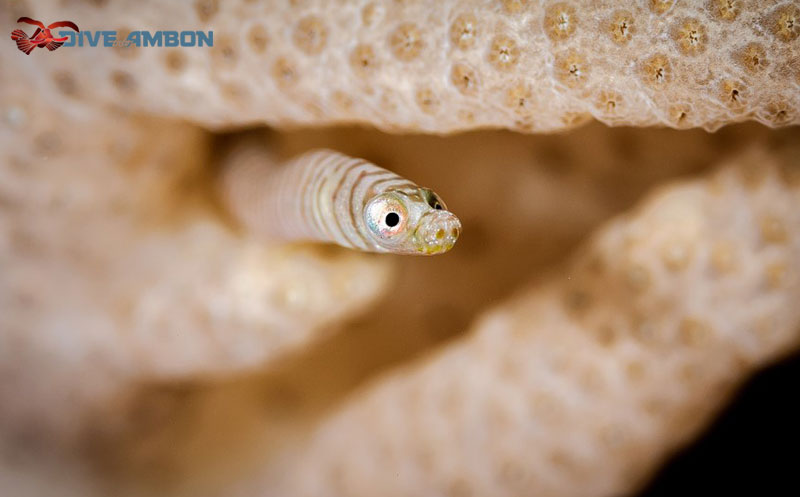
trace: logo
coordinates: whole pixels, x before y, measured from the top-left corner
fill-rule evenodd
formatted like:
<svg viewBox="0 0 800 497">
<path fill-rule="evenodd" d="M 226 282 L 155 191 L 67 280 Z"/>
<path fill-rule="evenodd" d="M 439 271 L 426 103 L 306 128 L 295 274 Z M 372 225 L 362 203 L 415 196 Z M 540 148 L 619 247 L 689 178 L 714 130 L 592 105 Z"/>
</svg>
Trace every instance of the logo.
<svg viewBox="0 0 800 497">
<path fill-rule="evenodd" d="M 46 26 L 42 22 L 26 17 L 22 17 L 17 20 L 17 24 L 21 22 L 38 26 L 33 35 L 29 37 L 23 30 L 19 29 L 14 30 L 11 34 L 11 39 L 15 41 L 19 50 L 28 55 L 36 48 L 46 48 L 50 51 L 54 51 L 60 47 L 69 39 L 68 35 L 57 39 L 51 34 L 51 29 L 62 27 L 68 27 L 76 32 L 80 32 L 78 26 L 74 23 L 70 21 L 59 21 Z M 66 33 L 61 32 L 62 35 Z"/>
<path fill-rule="evenodd" d="M 28 55 L 37 47 L 53 51 L 62 46 L 69 47 L 175 47 L 214 47 L 214 31 L 187 30 L 181 31 L 171 30 L 159 31 L 142 30 L 129 32 L 122 40 L 119 32 L 108 30 L 96 31 L 86 30 L 82 32 L 74 22 L 68 21 L 59 21 L 46 26 L 41 22 L 28 17 L 20 17 L 17 22 L 21 22 L 37 26 L 36 30 L 30 37 L 21 29 L 14 30 L 11 34 L 11 39 L 15 41 L 19 50 Z M 50 31 L 59 27 L 67 27 L 74 31 L 57 31 L 57 37 Z"/>
</svg>

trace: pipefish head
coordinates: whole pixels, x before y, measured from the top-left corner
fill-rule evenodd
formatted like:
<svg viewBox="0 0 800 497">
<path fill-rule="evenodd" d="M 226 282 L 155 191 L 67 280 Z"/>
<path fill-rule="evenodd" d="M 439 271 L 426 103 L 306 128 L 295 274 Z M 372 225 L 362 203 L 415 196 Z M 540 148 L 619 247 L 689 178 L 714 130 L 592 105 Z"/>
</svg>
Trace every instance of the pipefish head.
<svg viewBox="0 0 800 497">
<path fill-rule="evenodd" d="M 368 230 L 374 241 L 382 251 L 401 254 L 435 255 L 445 253 L 453 247 L 461 231 L 461 223 L 455 215 L 447 210 L 443 200 L 430 189 L 418 187 L 411 190 L 390 190 L 377 195 L 368 202 L 365 211 L 365 220 Z"/>
</svg>

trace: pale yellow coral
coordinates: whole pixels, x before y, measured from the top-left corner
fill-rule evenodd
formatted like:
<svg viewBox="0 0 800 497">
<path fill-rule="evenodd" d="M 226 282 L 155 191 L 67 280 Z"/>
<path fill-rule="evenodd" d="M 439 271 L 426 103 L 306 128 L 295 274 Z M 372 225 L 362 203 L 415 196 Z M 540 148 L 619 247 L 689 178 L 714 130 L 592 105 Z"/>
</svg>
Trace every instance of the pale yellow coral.
<svg viewBox="0 0 800 497">
<path fill-rule="evenodd" d="M 213 199 L 213 176 L 203 166 L 208 160 L 208 134 L 189 125 L 117 115 L 109 116 L 64 112 L 27 97 L 25 87 L 11 87 L 5 74 L 0 105 L 4 122 L 0 139 L 0 320 L 0 390 L 17 400 L 0 404 L 1 424 L 19 430 L 40 422 L 67 438 L 77 430 L 82 409 L 131 380 L 177 379 L 257 368 L 325 334 L 330 322 L 359 311 L 380 296 L 391 274 L 391 263 L 359 254 L 308 246 L 267 246 L 236 231 L 223 222 Z M 31 364 L 38 364 L 36 374 L 25 373 Z M 86 374 L 93 381 L 75 381 Z"/>
<path fill-rule="evenodd" d="M 321 420 L 325 437 L 350 439 L 355 447 L 388 446 L 400 466 L 431 465 L 431 471 L 417 479 L 419 485 L 439 485 L 441 461 L 452 461 L 446 476 L 454 492 L 471 485 L 462 472 L 467 457 L 488 457 L 480 446 L 470 453 L 470 430 L 457 436 L 466 446 L 431 443 L 431 432 L 408 428 L 418 412 L 442 424 L 442 411 L 457 421 L 480 407 L 469 386 L 476 377 L 484 390 L 529 394 L 519 400 L 532 410 L 504 422 L 506 396 L 488 398 L 485 427 L 513 438 L 518 429 L 534 424 L 548 428 L 518 461 L 502 451 L 493 462 L 513 477 L 526 460 L 525 474 L 547 472 L 571 456 L 560 443 L 581 432 L 589 441 L 597 429 L 613 440 L 614 429 L 586 425 L 588 405 L 612 421 L 631 414 L 629 429 L 636 433 L 657 423 L 632 475 L 638 481 L 687 435 L 682 422 L 632 410 L 632 401 L 663 392 L 668 398 L 649 399 L 645 409 L 659 411 L 663 399 L 672 414 L 695 413 L 697 399 L 704 396 L 710 413 L 727 397 L 712 395 L 704 377 L 708 372 L 730 382 L 725 392 L 773 352 L 745 333 L 740 356 L 728 362 L 729 344 L 716 335 L 723 328 L 702 313 L 685 313 L 663 327 L 647 319 L 650 305 L 656 318 L 702 293 L 723 309 L 739 308 L 743 294 L 758 296 L 746 300 L 777 305 L 796 294 L 796 236 L 797 219 L 785 215 L 784 205 L 797 205 L 798 168 L 789 166 L 774 175 L 774 163 L 792 159 L 792 150 L 742 154 L 741 143 L 771 136 L 764 128 L 751 126 L 728 129 L 711 139 L 703 132 L 608 130 L 594 125 L 576 132 L 552 137 L 527 137 L 505 133 L 486 133 L 447 138 L 390 137 L 362 130 L 331 130 L 282 134 L 272 142 L 285 157 L 318 146 L 335 146 L 346 153 L 396 165 L 397 171 L 437 184 L 470 221 L 461 246 L 435 265 L 413 259 L 399 259 L 396 285 L 366 316 L 349 322 L 342 332 L 267 364 L 265 371 L 221 380 L 211 374 L 220 363 L 209 362 L 209 373 L 184 374 L 186 381 L 150 383 L 131 376 L 115 391 L 122 398 L 100 396 L 84 416 L 74 444 L 91 451 L 88 458 L 118 490 L 131 481 L 142 495 L 232 495 L 232 481 L 243 495 L 269 495 L 282 484 L 294 494 L 296 482 L 275 479 L 292 468 L 281 465 L 294 452 L 298 466 L 325 479 L 331 441 L 304 446 L 309 421 Z M 520 294 L 518 287 L 553 267 L 599 220 L 626 209 L 642 191 L 670 176 L 692 172 L 725 149 L 740 153 L 735 170 L 668 191 L 643 208 L 632 211 L 578 255 L 578 263 L 535 290 Z M 488 337 L 481 323 L 468 327 L 480 308 L 500 301 L 512 292 L 520 296 L 487 315 L 503 315 L 515 328 Z M 61 368 L 61 384 L 95 397 L 97 361 L 81 369 Z M 358 483 L 365 493 L 374 493 L 373 482 L 356 461 L 340 457 L 344 469 L 331 469 L 335 479 Z M 376 377 L 376 371 L 407 361 L 437 344 L 445 350 L 420 365 L 411 364 L 386 377 Z M 610 450 L 597 460 L 610 466 L 629 463 L 631 452 Z M 339 409 L 335 407 L 353 387 L 374 376 L 374 385 Z M 578 492 L 597 481 L 596 472 L 558 484 Z M 758 338 L 781 330 L 766 319 L 755 323 Z M 437 365 L 453 351 L 459 371 Z M 363 412 L 381 390 L 376 416 Z M 795 344 L 789 336 L 773 350 L 789 351 Z M 52 370 L 39 368 L 36 375 L 52 384 Z M 471 328 L 472 335 L 451 344 L 446 341 Z M 44 388 L 36 393 L 46 404 L 55 402 Z M 353 410 L 366 418 L 355 435 L 355 423 Z M 503 175 L 486 166 L 502 161 Z M 794 138 L 794 133 L 773 133 L 774 139 Z M 500 482 L 485 495 L 504 492 Z M 236 342 L 238 329 L 230 328 L 229 341 Z M 540 325 L 550 315 L 554 328 Z M 381 158 L 381 150 L 393 151 L 391 158 Z M 763 244 L 749 249 L 746 240 Z M 449 160 L 451 168 L 434 167 Z M 520 386 L 520 375 L 531 380 Z"/>
<path fill-rule="evenodd" d="M 453 253 L 434 262 L 373 258 L 324 248 L 263 246 L 230 226 L 213 196 L 215 139 L 205 128 L 363 123 L 390 130 L 444 133 L 490 126 L 537 132 L 564 129 L 595 118 L 607 124 L 715 128 L 735 121 L 756 120 L 773 127 L 798 123 L 800 76 L 796 2 L 673 2 L 481 1 L 237 2 L 71 2 L 10 0 L 0 4 L 0 18 L 11 27 L 22 14 L 50 21 L 70 18 L 86 30 L 214 29 L 215 48 L 66 48 L 24 56 L 7 39 L 0 53 L 0 439 L 0 491 L 14 495 L 73 494 L 189 495 L 356 494 L 541 494 L 588 495 L 629 492 L 643 481 L 663 458 L 700 428 L 748 372 L 798 344 L 798 153 L 775 143 L 797 139 L 797 130 L 779 132 L 752 125 L 730 127 L 715 135 L 692 131 L 586 128 L 561 136 L 537 137 L 483 131 L 450 138 L 392 137 L 355 129 L 271 134 L 276 153 L 286 158 L 313 147 L 333 147 L 432 185 L 466 218 L 463 240 Z M 630 207 L 642 192 L 672 176 L 694 173 L 752 141 L 759 144 L 720 173 L 663 190 L 595 235 L 566 270 L 553 267 L 599 222 Z M 517 288 L 548 271 L 555 274 L 524 293 Z M 378 377 L 379 371 L 407 362 L 408 366 Z M 371 377 L 372 385 L 343 398 Z"/>
<path fill-rule="evenodd" d="M 496 0 L 372 2 L 209 2 L 208 1 L 70 4 L 69 16 L 85 29 L 214 30 L 214 47 L 184 50 L 144 48 L 114 50 L 88 47 L 64 48 L 54 57 L 12 57 L 6 66 L 54 103 L 97 103 L 184 119 L 209 126 L 268 123 L 273 125 L 363 123 L 385 129 L 442 133 L 482 127 L 503 127 L 527 132 L 561 130 L 585 121 L 574 116 L 590 116 L 608 124 L 717 128 L 725 124 L 753 119 L 772 127 L 800 123 L 800 87 L 794 74 L 798 72 L 798 6 L 792 2 L 640 2 L 634 5 L 605 2 L 554 1 L 502 2 Z M 10 26 L 19 12 L 46 20 L 66 15 L 59 1 L 48 0 L 27 4 L 18 3 L 3 16 Z M 505 95 L 521 81 L 531 83 L 523 113 Z M 625 102 L 612 112 L 595 103 L 612 93 Z M 728 85 L 735 80 L 740 96 L 732 106 Z"/>
<path fill-rule="evenodd" d="M 794 304 L 800 297 L 800 189 L 784 181 L 781 168 L 799 168 L 796 146 L 788 163 L 756 149 L 706 179 L 675 185 L 655 193 L 631 214 L 604 227 L 556 277 L 481 316 L 466 337 L 422 363 L 385 377 L 350 401 L 319 428 L 298 455 L 292 472 L 272 475 L 283 484 L 273 488 L 274 480 L 241 495 L 351 495 L 620 495 L 636 489 L 663 458 L 703 426 L 746 374 L 799 342 L 800 311 Z M 738 261 L 731 273 L 714 273 L 720 240 Z M 744 181 L 741 168 L 749 162 L 760 163 L 761 182 L 754 188 Z M 789 277 L 771 285 L 776 262 Z M 765 236 L 763 216 L 771 216 Z"/>
</svg>

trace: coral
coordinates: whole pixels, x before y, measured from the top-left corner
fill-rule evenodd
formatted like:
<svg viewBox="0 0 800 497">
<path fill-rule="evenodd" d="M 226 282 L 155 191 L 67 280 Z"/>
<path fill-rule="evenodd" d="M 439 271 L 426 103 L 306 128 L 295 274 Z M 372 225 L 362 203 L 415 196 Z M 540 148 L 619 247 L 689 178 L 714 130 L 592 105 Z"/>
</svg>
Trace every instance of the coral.
<svg viewBox="0 0 800 497">
<path fill-rule="evenodd" d="M 622 5 L 614 2 L 504 2 L 484 0 L 430 2 L 415 0 L 399 2 L 349 2 L 343 6 L 326 2 L 177 2 L 159 17 L 147 13 L 161 10 L 161 3 L 70 4 L 69 14 L 89 29 L 98 26 L 159 29 L 214 29 L 215 48 L 193 48 L 178 60 L 159 49 L 62 49 L 56 57 L 12 58 L 10 71 L 35 82 L 38 92 L 85 102 L 97 102 L 215 127 L 264 123 L 274 125 L 364 123 L 384 129 L 443 133 L 482 127 L 501 127 L 528 132 L 562 130 L 586 121 L 573 116 L 590 116 L 609 125 L 657 125 L 717 129 L 724 124 L 753 119 L 771 127 L 800 123 L 800 92 L 796 83 L 787 82 L 786 70 L 797 72 L 800 8 L 796 3 L 771 1 L 766 5 L 735 1 L 684 2 L 656 1 Z M 506 104 L 506 94 L 520 81 L 534 82 L 527 100 L 529 119 L 521 121 Z M 716 89 L 734 79 L 753 89 L 751 97 L 741 107 L 731 108 Z M 581 54 L 581 92 L 573 92 L 576 82 L 564 77 L 564 53 Z M 603 91 L 620 95 L 627 103 L 610 116 L 594 104 Z M 29 5 L 30 15 L 47 18 L 63 14 L 57 1 L 47 0 Z M 481 85 L 465 93 L 463 79 L 453 77 L 454 65 L 468 68 Z M 337 104 L 343 94 L 361 104 L 344 108 Z M 677 121 L 672 108 L 677 100 L 687 109 Z M 9 26 L 16 9 L 5 16 Z"/>
<path fill-rule="evenodd" d="M 220 221 L 219 209 L 213 202 L 213 182 L 208 170 L 198 166 L 209 162 L 209 135 L 185 124 L 123 116 L 70 114 L 27 97 L 24 87 L 11 86 L 3 73 L 0 179 L 0 386 L 4 398 L 18 399 L 0 404 L 1 425 L 25 431 L 40 423 L 43 440 L 51 429 L 65 439 L 75 432 L 80 409 L 135 377 L 140 380 L 175 379 L 245 370 L 263 365 L 322 336 L 329 321 L 356 313 L 380 295 L 391 275 L 391 262 L 319 247 L 266 245 Z M 40 364 L 37 375 L 23 374 L 28 364 Z M 74 382 L 84 373 L 95 380 Z"/>
<path fill-rule="evenodd" d="M 23 14 L 49 21 L 68 18 L 86 30 L 214 29 L 214 48 L 63 48 L 23 55 L 8 38 L 0 54 L 0 446 L 0 493 L 12 495 L 311 495 L 401 493 L 406 495 L 619 494 L 635 490 L 660 462 L 700 429 L 749 373 L 798 346 L 799 172 L 796 129 L 766 129 L 800 124 L 800 62 L 797 2 L 781 0 L 593 2 L 512 0 L 234 1 L 137 2 L 0 0 L 0 18 L 9 27 Z M 244 126 L 275 127 L 263 136 L 281 160 L 321 146 L 368 160 L 437 189 L 465 222 L 456 249 L 435 260 L 371 256 L 324 246 L 264 244 L 236 226 L 215 197 L 219 146 Z M 292 126 L 325 126 L 359 124 L 415 135 L 392 136 L 358 128 L 295 131 Z M 575 128 L 594 119 L 618 129 L 596 123 L 562 134 L 531 136 L 481 128 L 537 132 Z M 712 130 L 748 119 L 710 135 L 700 130 L 632 129 L 651 125 Z M 736 157 L 715 174 L 706 169 L 724 155 Z M 633 209 L 642 194 L 654 190 L 648 200 Z M 658 187 L 679 175 L 684 183 Z"/>
<path fill-rule="evenodd" d="M 268 487 L 267 494 L 286 495 L 479 495 L 619 495 L 635 490 L 663 456 L 698 431 L 746 373 L 800 343 L 800 311 L 792 304 L 800 298 L 800 238 L 795 227 L 800 226 L 800 190 L 783 179 L 782 168 L 796 172 L 800 166 L 796 146 L 784 157 L 753 149 L 706 178 L 661 188 L 630 214 L 603 227 L 560 274 L 481 316 L 465 337 L 429 359 L 386 377 L 357 395 L 321 425 L 303 449 L 279 488 Z M 754 164 L 758 166 L 758 184 L 750 184 L 748 176 Z M 264 488 L 243 495 L 261 495 Z"/>
<path fill-rule="evenodd" d="M 769 351 L 747 334 L 731 334 L 754 351 L 753 362 L 742 362 L 716 334 L 739 323 L 714 321 L 700 311 L 679 315 L 692 299 L 735 310 L 745 300 L 761 313 L 796 295 L 797 190 L 800 180 L 791 150 L 775 151 L 773 142 L 796 140 L 796 132 L 770 133 L 760 126 L 731 127 L 713 136 L 697 131 L 608 129 L 595 125 L 567 134 L 539 137 L 483 132 L 448 138 L 387 136 L 364 130 L 325 130 L 271 134 L 271 143 L 282 158 L 318 147 L 331 147 L 381 163 L 405 175 L 443 186 L 441 192 L 465 219 L 465 231 L 456 249 L 432 265 L 413 257 L 395 260 L 391 289 L 367 313 L 338 325 L 329 316 L 325 332 L 269 358 L 262 367 L 252 367 L 233 354 L 215 361 L 201 357 L 177 375 L 163 366 L 187 356 L 191 338 L 203 342 L 205 334 L 187 334 L 185 342 L 165 342 L 143 336 L 152 348 L 130 348 L 125 325 L 98 338 L 72 330 L 74 345 L 43 337 L 36 323 L 34 336 L 17 333 L 0 389 L 20 400 L 6 408 L 2 433 L 15 433 L 8 452 L 47 450 L 65 445 L 69 460 L 82 453 L 117 496 L 133 485 L 130 495 L 233 495 L 232 481 L 243 495 L 273 495 L 279 487 L 300 494 L 299 483 L 278 476 L 317 471 L 314 477 L 361 482 L 365 493 L 375 493 L 359 462 L 341 457 L 343 469 L 330 469 L 325 438 L 350 437 L 352 447 L 389 447 L 397 467 L 432 466 L 416 480 L 427 489 L 441 484 L 440 462 L 451 461 L 446 477 L 453 493 L 469 487 L 466 461 L 489 456 L 481 445 L 470 446 L 471 435 L 490 428 L 522 442 L 536 426 L 545 426 L 548 444 L 528 444 L 517 462 L 503 452 L 491 464 L 502 464 L 513 477 L 520 461 L 526 474 L 550 473 L 553 450 L 592 442 L 597 426 L 583 426 L 591 408 L 613 421 L 629 420 L 633 436 L 657 422 L 653 437 L 631 465 L 631 452 L 610 450 L 589 463 L 629 466 L 638 482 L 692 431 L 683 418 L 702 418 L 721 406 L 734 385 L 777 350 L 790 351 L 795 333 Z M 699 173 L 722 152 L 740 156 L 734 171 L 673 189 L 636 210 L 630 207 L 642 193 L 672 177 Z M 223 269 L 209 263 L 204 252 L 166 250 L 165 257 L 194 274 L 183 287 L 203 292 L 219 290 L 206 277 L 242 263 L 234 252 Z M 456 434 L 459 446 L 429 438 L 446 416 L 466 421 L 483 403 L 492 412 Z M 624 216 L 577 254 L 578 262 L 565 270 L 558 265 L 596 225 L 617 212 Z M 521 332 L 522 342 L 502 331 L 486 348 L 485 317 L 501 314 Z M 115 320 L 116 310 L 102 301 L 83 300 L 73 305 L 103 320 Z M 531 410 L 503 422 L 505 401 L 545 406 L 543 415 Z M 105 184 L 120 171 L 101 175 L 94 169 L 74 168 L 84 185 Z M 108 280 L 92 272 L 73 277 L 72 289 L 91 284 L 110 293 Z M 382 406 L 357 429 L 349 411 L 363 412 L 379 390 Z M 570 476 L 571 493 L 588 493 L 597 473 Z M 224 347 L 252 343 L 224 319 Z M 650 411 L 666 404 L 665 419 L 641 413 L 628 395 L 647 398 Z M 645 319 L 652 306 L 657 318 L 673 309 L 676 317 L 662 329 Z M 187 198 L 170 187 L 174 201 L 156 208 L 159 215 L 185 205 Z M 309 277 L 304 264 L 275 265 L 289 277 Z M 76 345 L 93 350 L 91 361 L 68 361 Z M 64 230 L 44 247 L 56 248 L 75 243 Z M 108 372 L 108 350 L 115 350 L 113 364 L 131 366 L 121 375 Z M 756 324 L 765 338 L 782 329 L 767 320 Z M 457 370 L 437 365 L 452 352 L 461 356 Z M 85 322 L 51 309 L 49 299 L 40 310 L 79 324 Z M 93 257 L 113 257 L 113 247 L 100 242 Z M 551 401 L 558 414 L 571 413 L 554 425 L 546 413 Z M 313 447 L 303 444 L 317 422 L 323 423 Z M 529 291 L 523 289 L 553 270 L 556 276 Z M 175 306 L 194 305 L 189 293 L 174 297 Z M 212 226 L 221 222 L 213 212 L 197 213 Z M 353 273 L 356 279 L 373 277 L 367 264 Z M 667 399 L 645 397 L 671 384 Z M 767 147 L 771 152 L 744 154 L 753 143 Z M 71 439 L 56 422 L 72 418 Z M 79 239 L 88 233 L 59 218 Z M 159 136 L 167 134 L 152 121 L 141 122 Z M 176 276 L 156 264 L 166 285 Z M 63 276 L 56 272 L 49 284 L 63 289 Z M 482 400 L 488 391 L 503 395 L 496 403 Z M 505 483 L 499 482 L 484 495 L 502 494 Z M 587 263 L 597 253 L 604 254 L 606 264 Z M 351 390 L 372 378 L 374 385 L 361 392 Z M 555 316 L 564 327 L 539 324 Z M 534 401 L 534 387 L 551 394 Z M 468 387 L 476 377 L 479 388 L 473 398 Z M 153 312 L 168 321 L 173 309 Z M 441 351 L 426 359 L 414 359 L 439 347 Z M 229 302 L 247 302 L 247 295 L 237 294 Z M 68 401 L 48 390 L 56 384 Z M 692 382 L 701 357 L 700 370 L 702 381 Z M 705 383 L 705 373 L 725 384 Z M 403 364 L 387 377 L 377 373 Z M 553 455 L 556 464 L 573 453 Z M 164 249 L 152 250 L 153 265 Z M 787 162 L 776 178 L 774 165 Z M 171 222 L 163 235 L 181 226 Z M 297 258 L 293 247 L 281 254 Z M 45 175 L 32 183 L 49 184 Z M 9 419 L 10 406 L 20 414 Z M 146 299 L 148 288 L 135 291 Z"/>
</svg>

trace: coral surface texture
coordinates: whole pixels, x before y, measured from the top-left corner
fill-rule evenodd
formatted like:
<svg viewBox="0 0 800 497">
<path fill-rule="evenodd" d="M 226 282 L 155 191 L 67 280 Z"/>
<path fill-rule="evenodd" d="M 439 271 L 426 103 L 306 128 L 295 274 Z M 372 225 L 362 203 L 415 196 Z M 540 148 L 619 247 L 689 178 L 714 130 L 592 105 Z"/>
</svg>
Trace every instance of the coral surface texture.
<svg viewBox="0 0 800 497">
<path fill-rule="evenodd" d="M 605 497 L 640 493 L 670 458 L 702 434 L 755 372 L 800 350 L 800 0 L 794 0 L 139 0 L 0 0 L 0 495 L 19 497 L 503 497 Z M 321 240 L 363 236 L 362 209 L 341 200 L 350 187 L 356 200 L 368 194 L 351 171 L 417 184 L 448 205 L 419 202 L 435 216 L 452 216 L 439 238 L 432 230 L 427 257 L 369 252 L 316 242 L 271 239 L 253 229 L 275 190 L 286 197 L 295 218 L 328 235 L 346 213 L 355 228 Z M 235 169 L 225 152 L 253 142 L 265 153 L 249 157 L 267 172 L 238 178 L 237 189 L 225 189 L 225 178 Z M 322 147 L 360 160 L 324 176 L 325 157 L 345 157 L 327 152 L 312 166 L 281 175 L 280 165 Z M 261 182 L 270 176 L 330 194 L 307 218 L 302 199 Z M 44 22 L 70 21 L 74 43 L 47 42 L 24 17 Z M 103 44 L 103 31 L 121 40 L 170 32 L 192 46 Z M 214 44 L 198 46 L 198 35 L 212 32 Z"/>
</svg>

